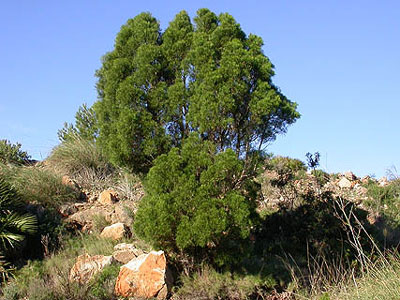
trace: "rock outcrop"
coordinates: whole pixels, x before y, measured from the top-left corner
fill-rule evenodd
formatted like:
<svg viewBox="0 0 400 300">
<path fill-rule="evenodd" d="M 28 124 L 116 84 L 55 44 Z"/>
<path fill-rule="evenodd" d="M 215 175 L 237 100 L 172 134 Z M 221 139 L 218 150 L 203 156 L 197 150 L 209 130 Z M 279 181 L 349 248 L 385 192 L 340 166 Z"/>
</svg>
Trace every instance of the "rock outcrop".
<svg viewBox="0 0 400 300">
<path fill-rule="evenodd" d="M 104 267 L 111 265 L 114 260 L 112 256 L 108 256 L 98 255 L 90 256 L 89 254 L 79 255 L 74 265 L 70 270 L 69 279 L 71 281 L 76 281 L 82 284 L 89 282 L 92 277 L 97 273 L 103 270 Z"/>
<path fill-rule="evenodd" d="M 143 254 L 121 267 L 115 286 L 115 293 L 117 296 L 128 297 L 149 298 L 156 297 L 159 299 L 164 299 L 167 295 L 172 283 L 171 277 L 167 271 L 166 259 L 163 251 L 153 251 L 148 254 Z"/>
</svg>

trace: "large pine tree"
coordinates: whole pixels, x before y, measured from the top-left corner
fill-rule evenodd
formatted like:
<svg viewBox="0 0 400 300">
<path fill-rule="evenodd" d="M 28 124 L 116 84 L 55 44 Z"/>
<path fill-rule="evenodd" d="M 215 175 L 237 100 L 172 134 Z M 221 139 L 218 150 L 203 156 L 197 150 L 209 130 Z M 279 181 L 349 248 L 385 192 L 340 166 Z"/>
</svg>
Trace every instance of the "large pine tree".
<svg viewBox="0 0 400 300">
<path fill-rule="evenodd" d="M 288 125 L 292 124 L 300 116 L 296 109 L 296 104 L 287 99 L 272 82 L 273 66 L 262 50 L 263 43 L 261 38 L 252 34 L 246 35 L 231 15 L 225 13 L 218 16 L 207 9 L 199 9 L 193 23 L 185 10 L 179 13 L 163 33 L 158 21 L 148 13 L 143 13 L 128 21 L 121 29 L 116 38 L 114 50 L 104 55 L 102 67 L 97 71 L 98 81 L 97 87 L 99 98 L 94 107 L 98 119 L 99 133 L 98 141 L 114 164 L 124 165 L 136 170 L 148 170 L 155 158 L 175 146 L 181 147 L 182 141 L 192 132 L 196 132 L 205 140 L 212 141 L 220 152 L 232 148 L 238 157 L 246 159 L 253 150 L 260 150 L 278 134 L 286 131 Z"/>
</svg>

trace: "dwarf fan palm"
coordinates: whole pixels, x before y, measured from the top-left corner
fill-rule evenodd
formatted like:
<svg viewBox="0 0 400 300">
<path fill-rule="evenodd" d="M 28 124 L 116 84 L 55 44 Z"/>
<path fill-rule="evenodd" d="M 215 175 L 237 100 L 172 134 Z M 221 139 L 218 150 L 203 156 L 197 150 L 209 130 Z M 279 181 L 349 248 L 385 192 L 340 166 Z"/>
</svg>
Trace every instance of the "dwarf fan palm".
<svg viewBox="0 0 400 300">
<path fill-rule="evenodd" d="M 37 228 L 37 224 L 35 216 L 21 213 L 22 203 L 16 192 L 0 177 L 0 252 L 1 252 L 14 247 L 19 243 L 25 239 L 25 235 L 34 233 Z"/>
</svg>

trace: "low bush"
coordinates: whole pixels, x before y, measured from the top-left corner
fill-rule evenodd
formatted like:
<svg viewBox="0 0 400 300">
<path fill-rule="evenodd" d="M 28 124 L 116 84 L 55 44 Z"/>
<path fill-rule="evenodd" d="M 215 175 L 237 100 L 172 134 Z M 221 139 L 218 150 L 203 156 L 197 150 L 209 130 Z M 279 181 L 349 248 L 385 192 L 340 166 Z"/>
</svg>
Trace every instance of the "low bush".
<svg viewBox="0 0 400 300">
<path fill-rule="evenodd" d="M 0 172 L 8 181 L 26 203 L 35 204 L 39 204 L 47 208 L 55 208 L 64 203 L 75 201 L 79 198 L 80 192 L 70 187 L 63 184 L 60 176 L 51 171 L 41 167 L 8 167 L 4 166 L 0 168 Z"/>
<path fill-rule="evenodd" d="M 191 276 L 183 276 L 181 279 L 182 286 L 178 288 L 173 298 L 178 300 L 191 299 L 264 299 L 274 287 L 276 283 L 271 277 L 265 278 L 255 275 L 245 275 L 233 274 L 229 272 L 224 273 L 220 273 L 208 266 L 203 266 L 200 271 L 198 271 Z"/>
<path fill-rule="evenodd" d="M 307 167 L 304 162 L 300 160 L 287 157 L 278 156 L 274 156 L 276 157 L 271 158 L 266 161 L 266 169 L 278 171 L 283 169 L 287 169 L 289 171 L 294 174 L 295 173 L 299 171 L 307 171 Z"/>
<path fill-rule="evenodd" d="M 96 184 L 105 185 L 109 185 L 112 180 L 112 176 L 115 170 L 114 169 L 103 154 L 96 145 L 94 141 L 89 140 L 76 136 L 65 141 L 58 146 L 54 148 L 50 155 L 46 160 L 47 165 L 61 175 L 68 175 L 77 180 L 82 186 L 90 188 L 96 187 Z M 104 187 L 101 185 L 100 189 Z"/>
<path fill-rule="evenodd" d="M 99 191 L 112 187 L 116 190 L 122 199 L 134 200 L 138 200 L 138 191 L 142 188 L 139 176 L 117 167 L 112 166 L 93 140 L 85 139 L 79 136 L 71 136 L 53 150 L 45 162 L 46 167 L 56 172 L 59 176 L 68 175 L 79 183 L 82 188 Z"/>
</svg>

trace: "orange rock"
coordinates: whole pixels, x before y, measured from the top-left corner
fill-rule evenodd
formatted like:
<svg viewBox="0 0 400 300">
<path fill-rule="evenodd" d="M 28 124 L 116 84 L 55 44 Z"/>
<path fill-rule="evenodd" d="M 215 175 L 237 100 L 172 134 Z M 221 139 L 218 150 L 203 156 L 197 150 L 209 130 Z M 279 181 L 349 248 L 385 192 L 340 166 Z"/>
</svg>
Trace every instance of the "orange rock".
<svg viewBox="0 0 400 300">
<path fill-rule="evenodd" d="M 114 240 L 118 240 L 124 238 L 122 237 L 126 237 L 130 236 L 130 231 L 128 227 L 125 224 L 121 223 L 116 223 L 114 224 L 113 224 L 104 228 L 100 235 L 101 237 L 105 238 L 109 238 Z"/>
<path fill-rule="evenodd" d="M 111 264 L 114 260 L 112 256 L 106 256 L 100 255 L 90 256 L 89 254 L 79 255 L 73 267 L 71 268 L 69 278 L 70 281 L 76 281 L 82 284 L 87 283 L 95 274 L 99 272 L 105 267 Z"/>
<path fill-rule="evenodd" d="M 109 205 L 114 203 L 118 200 L 117 197 L 118 196 L 116 192 L 113 190 L 105 190 L 99 195 L 98 202 L 104 205 Z"/>
<path fill-rule="evenodd" d="M 165 289 L 170 285 L 170 281 L 167 277 L 166 263 L 166 259 L 163 251 L 153 251 L 148 254 L 144 254 L 132 260 L 127 264 L 121 267 L 115 286 L 115 293 L 117 296 L 130 297 L 137 297 L 150 298 L 158 296 L 158 295 L 162 289 L 162 296 L 166 295 Z"/>
</svg>

